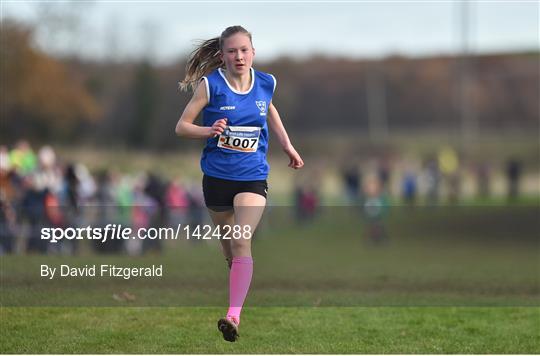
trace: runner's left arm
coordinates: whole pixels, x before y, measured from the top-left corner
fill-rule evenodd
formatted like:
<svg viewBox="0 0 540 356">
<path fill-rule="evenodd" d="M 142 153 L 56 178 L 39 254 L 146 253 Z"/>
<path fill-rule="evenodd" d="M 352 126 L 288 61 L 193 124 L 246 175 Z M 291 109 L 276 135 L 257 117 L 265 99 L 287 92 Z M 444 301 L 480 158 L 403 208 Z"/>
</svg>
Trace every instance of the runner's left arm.
<svg viewBox="0 0 540 356">
<path fill-rule="evenodd" d="M 279 114 L 275 106 L 271 101 L 269 108 L 267 120 L 270 127 L 275 134 L 282 147 L 285 152 L 289 157 L 290 161 L 288 166 L 292 168 L 297 169 L 301 168 L 304 164 L 302 159 L 291 143 L 285 128 L 283 124 Z"/>
</svg>

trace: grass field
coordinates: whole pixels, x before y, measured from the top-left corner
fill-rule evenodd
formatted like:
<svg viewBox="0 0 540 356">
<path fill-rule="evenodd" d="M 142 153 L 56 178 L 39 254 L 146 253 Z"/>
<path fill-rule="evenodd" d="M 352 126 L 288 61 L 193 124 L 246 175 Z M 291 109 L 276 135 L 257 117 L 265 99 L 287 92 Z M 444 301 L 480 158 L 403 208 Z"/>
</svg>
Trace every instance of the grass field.
<svg viewBox="0 0 540 356">
<path fill-rule="evenodd" d="M 255 274 L 243 314 L 239 342 L 231 345 L 221 339 L 215 324 L 227 309 L 227 271 L 216 241 L 194 244 L 188 241 L 167 241 L 163 254 L 138 257 L 118 256 L 97 256 L 91 253 L 88 244 L 82 244 L 79 256 L 1 256 L 1 353 L 491 353 L 540 353 L 540 296 L 538 206 L 494 207 L 394 209 L 386 221 L 389 241 L 379 246 L 368 243 L 365 234 L 365 223 L 353 209 L 336 207 L 322 210 L 312 223 L 296 224 L 291 209 L 270 208 L 253 243 Z M 145 266 L 158 263 L 163 264 L 164 274 L 160 279 L 145 280 L 91 279 L 85 278 L 48 280 L 38 277 L 41 263 L 75 265 L 112 263 L 123 266 Z M 132 301 L 120 301 L 112 297 L 125 291 L 134 296 Z"/>
<path fill-rule="evenodd" d="M 531 307 L 482 308 L 468 307 L 266 307 L 245 308 L 238 342 L 233 344 L 223 341 L 215 325 L 222 312 L 222 308 L 198 308 L 194 307 L 150 308 L 119 307 L 115 308 L 2 308 L 2 342 L 0 348 L 1 353 L 346 353 L 516 353 L 536 354 L 540 352 L 539 320 L 540 309 Z"/>
</svg>

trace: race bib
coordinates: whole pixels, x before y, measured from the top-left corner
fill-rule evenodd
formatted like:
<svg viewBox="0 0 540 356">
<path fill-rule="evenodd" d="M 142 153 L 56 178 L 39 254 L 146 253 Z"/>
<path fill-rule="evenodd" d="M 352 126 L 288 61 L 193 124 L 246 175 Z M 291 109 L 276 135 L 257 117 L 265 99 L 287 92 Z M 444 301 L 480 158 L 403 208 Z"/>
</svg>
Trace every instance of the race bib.
<svg viewBox="0 0 540 356">
<path fill-rule="evenodd" d="M 223 133 L 219 135 L 217 147 L 218 147 L 240 152 L 256 152 L 258 147 L 261 128 L 259 127 L 235 126 L 228 126 Z"/>
</svg>

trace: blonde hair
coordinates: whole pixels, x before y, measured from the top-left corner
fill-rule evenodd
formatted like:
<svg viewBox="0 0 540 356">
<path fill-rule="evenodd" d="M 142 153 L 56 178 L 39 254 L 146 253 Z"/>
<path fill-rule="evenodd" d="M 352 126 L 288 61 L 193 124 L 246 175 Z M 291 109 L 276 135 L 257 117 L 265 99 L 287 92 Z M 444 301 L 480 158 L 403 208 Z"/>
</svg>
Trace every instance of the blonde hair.
<svg viewBox="0 0 540 356">
<path fill-rule="evenodd" d="M 195 90 L 196 87 L 201 78 L 217 68 L 222 67 L 223 63 L 219 56 L 223 47 L 224 41 L 228 38 L 237 33 L 242 33 L 247 35 L 252 43 L 252 37 L 251 33 L 241 26 L 230 26 L 223 31 L 220 36 L 208 40 L 202 41 L 190 55 L 187 64 L 186 63 L 185 77 L 179 84 L 179 90 Z"/>
</svg>

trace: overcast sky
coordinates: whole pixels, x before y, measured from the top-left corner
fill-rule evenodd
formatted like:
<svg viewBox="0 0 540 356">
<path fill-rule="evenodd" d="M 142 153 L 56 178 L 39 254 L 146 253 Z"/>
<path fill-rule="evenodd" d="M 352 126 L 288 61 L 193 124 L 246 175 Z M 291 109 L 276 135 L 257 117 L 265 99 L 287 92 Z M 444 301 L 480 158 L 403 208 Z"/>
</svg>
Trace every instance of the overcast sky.
<svg viewBox="0 0 540 356">
<path fill-rule="evenodd" d="M 356 58 L 377 57 L 395 54 L 414 56 L 455 53 L 461 49 L 460 25 L 462 6 L 456 1 L 404 1 L 310 2 L 250 2 L 108 1 L 92 1 L 78 4 L 28 1 L 11 1 L 1 0 L 1 16 L 15 18 L 38 25 L 37 40 L 40 47 L 50 52 L 73 52 L 96 58 L 110 57 L 121 58 L 146 56 L 161 63 L 173 62 L 193 49 L 194 40 L 218 36 L 225 27 L 240 24 L 252 32 L 258 60 L 268 60 L 281 56 L 304 57 L 315 54 Z M 537 1 L 496 1 L 468 2 L 469 46 L 473 52 L 532 50 L 539 48 L 539 5 Z M 70 32 L 50 19 L 55 16 L 60 19 L 74 20 Z"/>
</svg>

